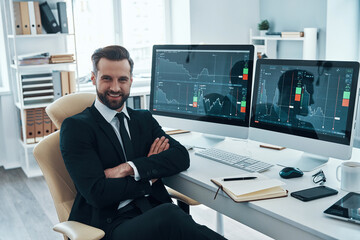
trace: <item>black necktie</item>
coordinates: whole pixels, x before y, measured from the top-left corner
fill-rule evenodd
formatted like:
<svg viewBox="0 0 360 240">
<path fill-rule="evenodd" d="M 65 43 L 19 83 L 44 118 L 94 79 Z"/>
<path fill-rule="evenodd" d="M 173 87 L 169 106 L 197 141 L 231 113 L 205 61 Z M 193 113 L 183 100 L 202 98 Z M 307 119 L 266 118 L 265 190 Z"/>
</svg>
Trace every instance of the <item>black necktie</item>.
<svg viewBox="0 0 360 240">
<path fill-rule="evenodd" d="M 123 146 L 126 156 L 127 161 L 131 161 L 134 157 L 134 152 L 133 148 L 128 132 L 125 127 L 124 120 L 125 115 L 122 111 L 121 113 L 117 113 L 116 116 L 118 117 L 120 124 L 120 133 L 123 145 Z M 151 205 L 147 198 L 145 197 L 140 197 L 142 198 L 133 199 L 135 204 L 143 213 L 150 209 L 151 209 Z"/>
<path fill-rule="evenodd" d="M 124 120 L 125 115 L 124 114 L 122 111 L 121 113 L 117 113 L 116 116 L 118 117 L 120 124 L 120 133 L 122 141 L 124 151 L 125 151 L 127 161 L 131 161 L 134 157 L 134 152 L 133 148 L 128 132 L 125 127 Z"/>
</svg>

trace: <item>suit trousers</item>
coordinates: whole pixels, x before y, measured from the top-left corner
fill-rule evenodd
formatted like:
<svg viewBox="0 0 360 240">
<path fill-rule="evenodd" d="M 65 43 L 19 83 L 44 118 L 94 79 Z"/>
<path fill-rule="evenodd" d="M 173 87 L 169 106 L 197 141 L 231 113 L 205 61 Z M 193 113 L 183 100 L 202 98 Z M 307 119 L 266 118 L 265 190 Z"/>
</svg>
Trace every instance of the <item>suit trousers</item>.
<svg viewBox="0 0 360 240">
<path fill-rule="evenodd" d="M 110 234 L 109 239 L 114 240 L 124 240 L 129 239 L 133 240 L 142 239 L 155 239 L 159 240 L 164 239 L 169 239 L 173 240 L 182 239 L 186 240 L 191 239 L 203 240 L 208 239 L 225 239 L 225 238 L 205 226 L 196 223 L 189 214 L 187 214 L 177 206 L 171 203 L 163 203 L 143 213 L 140 210 L 135 208 L 130 211 L 119 216 L 122 220 L 120 224 L 116 226 Z"/>
</svg>

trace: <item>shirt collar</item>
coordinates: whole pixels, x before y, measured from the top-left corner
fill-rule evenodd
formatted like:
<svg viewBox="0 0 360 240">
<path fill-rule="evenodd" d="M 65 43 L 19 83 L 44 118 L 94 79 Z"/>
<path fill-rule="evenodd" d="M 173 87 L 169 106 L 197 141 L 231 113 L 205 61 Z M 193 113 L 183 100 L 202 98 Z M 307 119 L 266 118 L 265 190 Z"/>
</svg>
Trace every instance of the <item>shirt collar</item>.
<svg viewBox="0 0 360 240">
<path fill-rule="evenodd" d="M 110 123 L 114 118 L 118 112 L 109 108 L 100 101 L 97 96 L 94 106 L 96 106 L 95 107 L 105 119 L 106 121 Z M 127 110 L 126 105 L 125 103 L 124 106 L 121 112 L 123 112 L 128 119 L 130 119 L 130 117 Z"/>
</svg>

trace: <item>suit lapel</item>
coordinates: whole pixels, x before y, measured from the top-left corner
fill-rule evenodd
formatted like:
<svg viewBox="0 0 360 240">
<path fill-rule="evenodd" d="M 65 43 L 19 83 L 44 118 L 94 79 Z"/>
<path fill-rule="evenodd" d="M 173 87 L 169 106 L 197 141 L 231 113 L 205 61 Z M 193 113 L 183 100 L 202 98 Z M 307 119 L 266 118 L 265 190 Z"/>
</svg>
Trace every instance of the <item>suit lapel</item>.
<svg viewBox="0 0 360 240">
<path fill-rule="evenodd" d="M 138 148 L 140 140 L 140 135 L 139 128 L 137 123 L 137 119 L 134 117 L 133 110 L 128 108 L 127 109 L 130 117 L 130 121 L 128 121 L 129 129 L 131 137 L 131 141 L 133 146 L 135 158 L 139 152 L 139 148 Z"/>
<path fill-rule="evenodd" d="M 106 136 L 107 136 L 109 140 L 113 145 L 117 152 L 119 156 L 119 159 L 121 159 L 121 162 L 125 162 L 123 150 L 122 149 L 119 141 L 116 135 L 112 126 L 106 121 L 95 107 L 93 104 L 90 109 L 90 111 L 94 117 L 99 126 L 104 132 Z"/>
</svg>

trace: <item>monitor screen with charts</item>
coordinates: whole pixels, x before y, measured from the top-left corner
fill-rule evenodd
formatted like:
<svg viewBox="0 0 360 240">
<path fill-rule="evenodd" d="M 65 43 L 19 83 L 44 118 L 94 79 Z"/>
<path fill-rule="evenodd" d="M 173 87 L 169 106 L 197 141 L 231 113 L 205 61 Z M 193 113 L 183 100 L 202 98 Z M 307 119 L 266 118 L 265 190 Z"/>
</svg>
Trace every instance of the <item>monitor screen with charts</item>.
<svg viewBox="0 0 360 240">
<path fill-rule="evenodd" d="M 250 138 L 303 151 L 307 153 L 296 164 L 300 164 L 303 171 L 310 170 L 327 161 L 328 156 L 342 159 L 347 159 L 351 158 L 354 127 L 354 122 L 358 90 L 357 82 L 358 82 L 359 63 L 354 62 L 294 60 L 281 60 L 261 59 L 257 63 L 254 83 Z M 309 153 L 317 155 L 312 157 Z M 289 162 L 290 166 L 295 164 Z"/>
<path fill-rule="evenodd" d="M 242 138 L 247 138 L 248 134 L 253 65 L 254 49 L 252 45 L 154 45 L 153 50 L 150 105 L 150 110 L 162 126 L 180 129 L 196 131 L 209 134 Z"/>
</svg>

